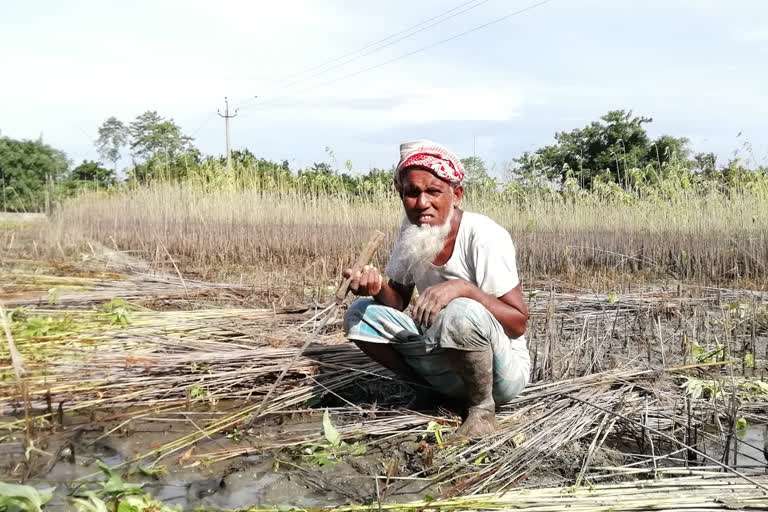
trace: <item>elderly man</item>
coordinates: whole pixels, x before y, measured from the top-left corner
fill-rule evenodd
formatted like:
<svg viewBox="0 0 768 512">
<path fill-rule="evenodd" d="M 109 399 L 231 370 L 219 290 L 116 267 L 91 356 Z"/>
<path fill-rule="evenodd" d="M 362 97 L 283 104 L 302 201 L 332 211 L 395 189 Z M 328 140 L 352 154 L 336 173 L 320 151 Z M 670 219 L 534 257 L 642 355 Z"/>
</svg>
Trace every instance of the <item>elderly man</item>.
<svg viewBox="0 0 768 512">
<path fill-rule="evenodd" d="M 460 437 L 477 437 L 496 430 L 495 405 L 513 399 L 527 383 L 530 363 L 524 335 L 528 311 L 521 294 L 513 243 L 508 232 L 489 218 L 459 209 L 463 193 L 462 181 L 465 171 L 459 159 L 445 147 L 430 141 L 416 141 L 400 145 L 400 160 L 395 172 L 395 185 L 406 213 L 387 270 L 388 282 L 377 269 L 369 265 L 353 277 L 351 288 L 357 295 L 372 297 L 354 302 L 345 315 L 344 328 L 348 338 L 356 343 L 367 355 L 391 370 L 420 385 L 410 407 L 415 409 L 437 404 L 438 394 L 463 401 L 468 410 L 463 423 L 456 432 Z M 404 313 L 416 287 L 419 294 L 412 307 L 410 316 Z M 432 389 L 432 397 L 424 393 L 424 388 Z"/>
</svg>

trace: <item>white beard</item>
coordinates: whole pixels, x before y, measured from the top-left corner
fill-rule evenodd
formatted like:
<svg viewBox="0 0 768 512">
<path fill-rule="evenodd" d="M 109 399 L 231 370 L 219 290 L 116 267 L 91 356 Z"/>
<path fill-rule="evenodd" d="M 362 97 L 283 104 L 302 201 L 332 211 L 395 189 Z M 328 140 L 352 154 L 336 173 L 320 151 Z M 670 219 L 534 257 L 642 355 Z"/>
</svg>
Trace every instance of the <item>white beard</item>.
<svg viewBox="0 0 768 512">
<path fill-rule="evenodd" d="M 435 226 L 424 224 L 420 226 L 410 223 L 406 216 L 403 221 L 404 228 L 401 232 L 392 254 L 392 259 L 397 262 L 396 274 L 408 276 L 415 280 L 425 272 L 443 248 L 447 237 L 451 230 L 451 222 L 453 215 L 452 209 L 444 224 Z"/>
</svg>

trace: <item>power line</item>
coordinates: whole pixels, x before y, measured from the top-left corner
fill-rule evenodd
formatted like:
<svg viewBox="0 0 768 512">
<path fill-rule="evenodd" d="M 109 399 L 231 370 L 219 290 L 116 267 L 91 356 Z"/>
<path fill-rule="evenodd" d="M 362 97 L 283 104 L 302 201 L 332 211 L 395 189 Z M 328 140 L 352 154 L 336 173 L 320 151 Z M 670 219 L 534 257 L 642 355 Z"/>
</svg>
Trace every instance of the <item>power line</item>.
<svg viewBox="0 0 768 512">
<path fill-rule="evenodd" d="M 554 0 L 543 0 L 497 18 L 471 28 L 462 32 L 441 40 L 437 41 L 368 67 L 343 75 L 331 80 L 310 86 L 294 92 L 301 93 L 338 82 L 358 75 L 366 72 L 374 70 L 419 53 L 465 36 L 477 31 L 483 29 L 534 9 L 545 4 L 552 2 Z M 286 95 L 279 97 L 273 97 L 272 101 L 285 97 Z M 269 99 L 261 104 L 269 103 Z"/>
<path fill-rule="evenodd" d="M 413 36 L 423 30 L 429 29 L 462 14 L 483 4 L 490 0 L 481 0 L 480 2 L 470 6 L 451 15 L 425 26 L 420 24 L 398 33 L 408 32 L 415 27 L 419 29 L 411 32 L 370 50 L 359 54 L 351 58 L 312 74 L 305 78 L 292 81 L 282 86 L 286 88 L 299 83 L 327 73 L 344 66 L 361 58 L 365 57 Z M 385 40 L 390 39 L 396 36 L 391 36 Z M 368 45 L 366 48 L 374 45 Z M 360 51 L 352 53 L 356 54 Z M 336 58 L 334 61 L 340 60 Z"/>
<path fill-rule="evenodd" d="M 353 77 L 359 74 L 379 68 L 424 51 L 454 40 L 469 34 L 523 13 L 550 2 L 554 0 L 543 0 L 541 1 L 486 23 L 477 26 L 455 35 L 435 42 L 411 51 L 396 57 L 346 75 L 341 76 L 329 81 L 315 85 L 321 87 L 329 85 L 345 79 Z M 310 88 L 297 91 L 298 92 L 306 92 Z"/>
<path fill-rule="evenodd" d="M 312 72 L 328 65 L 350 56 L 366 50 L 371 47 L 387 41 L 393 38 L 419 27 L 423 24 L 448 14 L 469 4 L 473 3 L 478 0 L 470 0 L 452 8 L 438 15 L 423 20 L 416 24 L 384 38 L 367 44 L 362 47 L 329 60 L 298 73 L 294 73 L 283 78 L 280 82 L 289 80 L 297 76 Z"/>
<path fill-rule="evenodd" d="M 289 75 L 283 79 L 277 82 L 281 84 L 278 90 L 285 89 L 297 84 L 317 77 L 344 66 L 359 59 L 377 52 L 396 43 L 416 35 L 419 31 L 429 29 L 488 2 L 490 0 L 470 0 L 432 17 L 424 19 L 418 23 L 384 38 L 367 44 L 358 49 L 328 60 L 307 70 Z M 300 76 L 312 73 L 300 79 L 290 81 L 291 78 Z M 344 61 L 329 67 L 325 67 L 341 60 Z M 240 108 L 246 108 L 242 103 L 237 105 Z M 347 56 L 352 58 L 344 60 Z"/>
<path fill-rule="evenodd" d="M 199 131 L 206 126 L 216 115 L 216 112 L 210 112 L 209 114 L 201 123 L 190 135 L 191 137 L 195 137 Z"/>
</svg>

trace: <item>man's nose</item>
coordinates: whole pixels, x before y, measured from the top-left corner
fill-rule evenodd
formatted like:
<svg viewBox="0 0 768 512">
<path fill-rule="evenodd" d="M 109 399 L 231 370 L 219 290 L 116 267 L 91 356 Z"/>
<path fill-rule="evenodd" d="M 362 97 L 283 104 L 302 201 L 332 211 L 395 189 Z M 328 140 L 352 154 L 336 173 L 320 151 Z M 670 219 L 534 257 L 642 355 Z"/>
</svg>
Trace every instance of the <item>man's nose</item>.
<svg viewBox="0 0 768 512">
<path fill-rule="evenodd" d="M 429 203 L 427 194 L 423 193 L 418 195 L 417 202 L 417 207 L 421 209 L 425 209 L 425 208 L 429 207 Z"/>
</svg>

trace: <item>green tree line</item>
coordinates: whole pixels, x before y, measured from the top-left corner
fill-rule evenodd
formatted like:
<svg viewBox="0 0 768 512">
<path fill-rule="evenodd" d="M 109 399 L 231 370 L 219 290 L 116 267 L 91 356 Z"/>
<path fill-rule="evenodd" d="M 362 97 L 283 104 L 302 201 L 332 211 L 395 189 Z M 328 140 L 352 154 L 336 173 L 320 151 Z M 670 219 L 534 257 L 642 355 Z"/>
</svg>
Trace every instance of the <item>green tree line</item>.
<svg viewBox="0 0 768 512">
<path fill-rule="evenodd" d="M 291 170 L 287 161 L 275 162 L 259 158 L 247 149 L 232 151 L 232 166 L 227 166 L 225 157 L 204 155 L 193 145 L 194 141 L 178 124 L 154 111 L 146 111 L 128 124 L 112 116 L 100 125 L 95 146 L 101 161 L 86 161 L 74 166 L 64 153 L 38 140 L 17 140 L 0 136 L 0 183 L 2 187 L 2 209 L 6 211 L 41 211 L 78 191 L 147 184 L 157 181 L 190 181 L 208 188 L 251 187 L 267 191 L 298 191 L 311 194 L 341 194 L 360 197 L 392 193 L 392 169 L 373 169 L 364 174 L 355 174 L 349 161 L 340 170 L 332 150 L 326 148 L 329 162 L 317 162 L 307 168 Z M 614 110 L 581 128 L 554 134 L 554 143 L 523 154 L 504 170 L 503 178 L 491 178 L 483 159 L 475 157 L 461 159 L 467 171 L 466 188 L 469 195 L 510 200 L 532 193 L 558 194 L 566 198 L 589 192 L 608 198 L 625 198 L 637 193 L 672 194 L 677 189 L 695 186 L 727 193 L 736 193 L 768 186 L 768 173 L 765 168 L 748 168 L 737 158 L 720 167 L 713 153 L 692 154 L 687 138 L 665 135 L 651 139 L 645 128 L 653 119 L 624 110 Z M 118 163 L 127 155 L 132 164 L 124 170 L 124 177 L 118 181 Z"/>
</svg>

